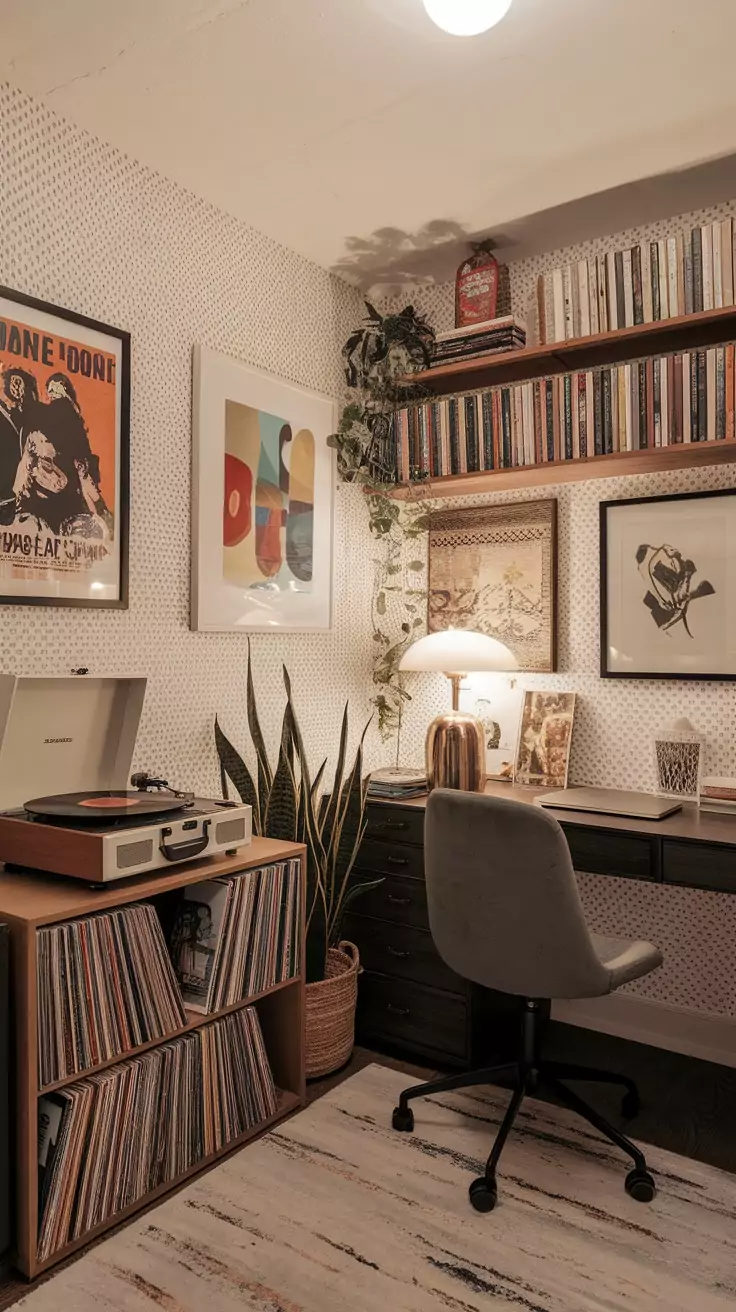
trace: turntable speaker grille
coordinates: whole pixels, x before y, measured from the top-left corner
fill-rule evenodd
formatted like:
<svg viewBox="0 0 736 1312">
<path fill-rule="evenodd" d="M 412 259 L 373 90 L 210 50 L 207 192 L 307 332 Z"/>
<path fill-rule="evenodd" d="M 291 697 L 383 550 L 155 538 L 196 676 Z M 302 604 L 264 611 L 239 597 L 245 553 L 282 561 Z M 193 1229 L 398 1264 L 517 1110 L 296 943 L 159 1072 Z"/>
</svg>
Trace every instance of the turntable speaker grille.
<svg viewBox="0 0 736 1312">
<path fill-rule="evenodd" d="M 246 830 L 244 817 L 222 821 L 216 824 L 215 831 L 215 839 L 216 843 L 232 843 L 245 841 L 246 835 Z"/>
<path fill-rule="evenodd" d="M 153 839 L 144 839 L 119 846 L 116 853 L 116 863 L 118 869 L 125 869 L 152 860 L 154 854 Z"/>
</svg>

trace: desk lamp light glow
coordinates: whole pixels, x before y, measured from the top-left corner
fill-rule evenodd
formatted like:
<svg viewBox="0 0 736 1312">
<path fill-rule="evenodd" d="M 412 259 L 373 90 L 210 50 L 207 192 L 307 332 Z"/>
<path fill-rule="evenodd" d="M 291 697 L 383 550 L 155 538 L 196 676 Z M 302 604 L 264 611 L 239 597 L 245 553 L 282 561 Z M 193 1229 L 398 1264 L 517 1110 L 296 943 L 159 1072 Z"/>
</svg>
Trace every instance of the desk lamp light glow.
<svg viewBox="0 0 736 1312">
<path fill-rule="evenodd" d="M 426 764 L 429 790 L 435 787 L 447 787 L 479 792 L 485 787 L 485 737 L 483 727 L 477 717 L 459 710 L 460 681 L 470 673 L 491 671 L 504 672 L 518 670 L 518 663 L 510 649 L 495 639 L 474 631 L 451 628 L 427 635 L 410 646 L 401 659 L 399 668 L 404 671 L 443 672 L 450 679 L 452 687 L 452 711 L 439 716 L 429 726 L 426 742 Z"/>
</svg>

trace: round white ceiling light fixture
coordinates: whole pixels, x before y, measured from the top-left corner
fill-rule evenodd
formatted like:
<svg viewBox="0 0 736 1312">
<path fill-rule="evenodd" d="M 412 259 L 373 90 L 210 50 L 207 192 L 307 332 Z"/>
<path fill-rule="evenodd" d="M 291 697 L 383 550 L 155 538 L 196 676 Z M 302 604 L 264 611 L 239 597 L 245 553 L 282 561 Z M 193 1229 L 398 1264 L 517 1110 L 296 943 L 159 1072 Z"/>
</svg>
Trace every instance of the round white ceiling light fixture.
<svg viewBox="0 0 736 1312">
<path fill-rule="evenodd" d="M 470 36 L 481 34 L 496 25 L 507 14 L 513 0 L 423 0 L 425 10 L 434 23 L 443 30 L 451 35 Z"/>
</svg>

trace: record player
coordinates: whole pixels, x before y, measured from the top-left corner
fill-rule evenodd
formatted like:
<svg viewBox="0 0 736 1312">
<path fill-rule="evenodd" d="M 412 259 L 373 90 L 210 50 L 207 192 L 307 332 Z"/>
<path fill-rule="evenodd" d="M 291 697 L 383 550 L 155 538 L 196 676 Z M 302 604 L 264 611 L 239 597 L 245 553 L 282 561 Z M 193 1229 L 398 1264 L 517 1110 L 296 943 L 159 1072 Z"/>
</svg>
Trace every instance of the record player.
<svg viewBox="0 0 736 1312">
<path fill-rule="evenodd" d="M 236 851 L 251 841 L 251 806 L 197 798 L 143 772 L 133 775 L 130 790 L 127 785 L 146 688 L 146 678 L 26 678 L 0 674 L 0 861 L 20 868 L 69 876 L 97 885 L 132 876 L 171 868 L 172 864 Z"/>
</svg>

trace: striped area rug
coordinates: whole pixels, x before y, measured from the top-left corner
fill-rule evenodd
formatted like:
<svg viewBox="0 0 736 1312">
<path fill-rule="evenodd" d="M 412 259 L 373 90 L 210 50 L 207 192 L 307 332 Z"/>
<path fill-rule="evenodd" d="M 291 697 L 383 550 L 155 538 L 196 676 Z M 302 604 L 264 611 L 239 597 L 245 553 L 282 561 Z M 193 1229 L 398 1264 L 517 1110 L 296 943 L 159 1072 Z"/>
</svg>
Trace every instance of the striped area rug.
<svg viewBox="0 0 736 1312">
<path fill-rule="evenodd" d="M 416 1103 L 416 1133 L 401 1136 L 390 1129 L 390 1115 L 406 1076 L 371 1065 L 289 1122 L 81 1258 L 17 1305 L 31 1312 L 292 1312 L 541 1312 L 720 1312 L 736 1307 L 736 1177 L 655 1149 L 648 1155 L 660 1189 L 653 1205 L 636 1204 L 624 1193 L 625 1159 L 597 1135 L 563 1111 L 532 1100 L 525 1104 L 502 1160 L 499 1204 L 493 1214 L 475 1214 L 467 1199 L 467 1184 L 478 1173 L 508 1097 L 499 1091 L 482 1088 Z"/>
</svg>

